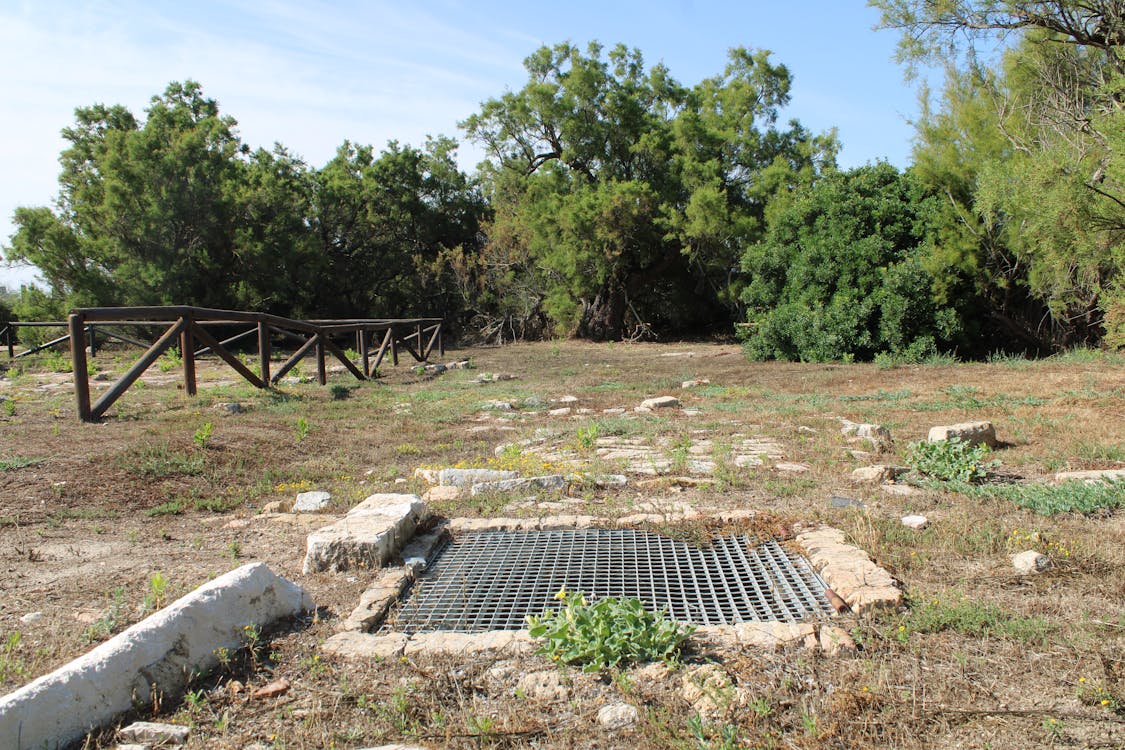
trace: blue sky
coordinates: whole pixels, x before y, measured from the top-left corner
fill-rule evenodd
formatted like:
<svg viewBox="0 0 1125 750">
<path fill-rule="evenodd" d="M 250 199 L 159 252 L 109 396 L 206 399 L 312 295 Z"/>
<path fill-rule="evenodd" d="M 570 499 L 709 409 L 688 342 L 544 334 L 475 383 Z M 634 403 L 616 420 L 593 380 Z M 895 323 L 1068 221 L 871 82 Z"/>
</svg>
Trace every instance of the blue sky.
<svg viewBox="0 0 1125 750">
<path fill-rule="evenodd" d="M 0 188 L 0 244 L 8 244 L 13 209 L 21 205 L 49 205 L 57 193 L 58 155 L 64 144 L 58 132 L 73 122 L 73 109 L 95 103 L 124 104 L 140 116 L 150 98 L 174 80 L 196 79 L 226 114 L 238 119 L 240 136 L 252 147 L 282 143 L 315 167 L 323 165 L 345 139 L 381 147 L 390 139 L 421 146 L 427 134 L 460 137 L 456 123 L 477 110 L 481 101 L 524 85 L 523 59 L 540 45 L 568 41 L 584 46 L 589 40 L 640 48 L 648 63 L 663 62 L 678 81 L 689 85 L 721 72 L 730 46 L 768 49 L 793 72 L 792 102 L 782 116 L 797 119 L 816 133 L 835 127 L 844 146 L 839 161 L 845 168 L 881 159 L 901 167 L 908 165 L 918 96 L 893 60 L 896 34 L 872 29 L 879 15 L 862 0 L 705 2 L 701 0 L 589 1 L 549 4 L 490 1 L 430 0 L 418 2 L 283 0 L 209 2 L 0 0 Z M 12 287 L 32 279 L 33 271 L 0 266 L 0 283 Z M 472 168 L 481 154 L 466 143 L 459 154 L 463 167 Z"/>
</svg>

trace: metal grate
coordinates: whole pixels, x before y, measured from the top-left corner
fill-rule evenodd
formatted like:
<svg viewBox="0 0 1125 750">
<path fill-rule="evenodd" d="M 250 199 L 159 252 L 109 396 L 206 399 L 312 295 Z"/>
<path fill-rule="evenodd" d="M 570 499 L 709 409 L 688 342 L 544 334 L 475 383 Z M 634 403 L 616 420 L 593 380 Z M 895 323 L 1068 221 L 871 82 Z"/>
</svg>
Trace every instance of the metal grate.
<svg viewBox="0 0 1125 750">
<path fill-rule="evenodd" d="M 663 611 L 674 620 L 700 625 L 733 624 L 750 621 L 797 621 L 832 614 L 823 582 L 804 558 L 787 553 L 775 540 L 752 548 L 745 536 L 717 538 L 710 547 L 701 548 L 645 531 L 589 529 L 574 531 L 485 532 L 459 537 L 438 550 L 424 573 L 419 576 L 398 613 L 383 629 L 411 633 L 423 631 L 478 632 L 492 630 L 517 630 L 526 627 L 526 617 L 558 606 L 553 596 L 563 587 L 593 597 L 638 598 L 650 611 Z"/>
</svg>

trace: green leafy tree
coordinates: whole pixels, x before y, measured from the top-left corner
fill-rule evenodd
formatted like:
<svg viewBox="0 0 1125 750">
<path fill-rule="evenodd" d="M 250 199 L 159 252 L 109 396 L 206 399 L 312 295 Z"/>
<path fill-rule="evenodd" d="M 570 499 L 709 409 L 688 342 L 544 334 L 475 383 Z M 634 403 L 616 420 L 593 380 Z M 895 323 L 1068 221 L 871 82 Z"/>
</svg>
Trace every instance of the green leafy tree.
<svg viewBox="0 0 1125 750">
<path fill-rule="evenodd" d="M 378 156 L 372 147 L 344 143 L 332 160 L 316 174 L 315 196 L 311 220 L 318 247 L 320 274 L 314 290 L 323 313 L 336 316 L 393 317 L 440 314 L 456 317 L 460 312 L 459 296 L 449 289 L 439 259 L 447 252 L 459 247 L 471 254 L 479 242 L 480 224 L 487 207 L 474 181 L 457 168 L 454 156 L 456 142 L 443 138 L 429 141 L 424 151 L 392 142 Z"/>
<path fill-rule="evenodd" d="M 143 125 L 125 107 L 97 105 L 76 109 L 76 123 L 62 132 L 69 145 L 61 154 L 62 169 L 57 210 L 44 207 L 20 208 L 15 213 L 16 230 L 6 254 L 10 260 L 29 261 L 40 268 L 52 291 L 46 295 L 28 291 L 19 305 L 30 310 L 116 304 L 191 304 L 218 307 L 255 307 L 286 308 L 295 283 L 286 273 L 299 269 L 301 253 L 308 253 L 307 233 L 300 226 L 306 189 L 302 187 L 304 166 L 281 150 L 254 154 L 238 139 L 234 119 L 220 115 L 216 101 L 204 97 L 199 83 L 171 83 L 162 96 L 152 98 Z"/>
<path fill-rule="evenodd" d="M 560 332 L 607 340 L 650 330 L 729 325 L 737 314 L 739 300 L 729 292 L 742 245 L 760 233 L 764 206 L 775 187 L 832 159 L 833 138 L 813 139 L 794 122 L 786 131 L 775 128 L 777 109 L 788 101 L 789 75 L 785 67 L 772 64 L 767 53 L 733 50 L 725 73 L 690 89 L 676 82 L 661 64 L 647 69 L 639 52 L 619 45 L 604 55 L 601 45 L 592 42 L 584 52 L 570 43 L 541 48 L 525 61 L 529 81 L 522 89 L 485 102 L 480 112 L 462 123 L 470 138 L 484 146 L 489 158 L 484 170 L 495 215 L 487 230 L 489 241 L 477 266 L 489 285 L 504 284 L 499 316 L 513 331 L 538 329 L 538 320 Z"/>
<path fill-rule="evenodd" d="M 930 251 L 929 224 L 937 208 L 935 199 L 926 196 L 910 173 L 902 174 L 885 162 L 844 172 L 832 172 L 812 185 L 796 189 L 770 215 L 766 238 L 748 248 L 743 256 L 743 269 L 750 280 L 742 295 L 749 308 L 746 346 L 751 357 L 815 361 L 870 358 L 881 351 L 920 357 L 950 343 L 960 330 L 957 312 L 939 304 L 934 292 L 934 279 L 922 263 Z"/>
<path fill-rule="evenodd" d="M 1057 2 L 876 0 L 871 3 L 882 11 L 882 26 L 902 31 L 900 57 L 908 64 L 953 58 L 940 111 L 926 113 L 920 124 L 919 164 L 943 165 L 926 176 L 934 187 L 952 194 L 941 251 L 945 258 L 972 258 L 981 271 L 975 281 L 999 323 L 1029 346 L 1041 348 L 1095 341 L 1105 332 L 1112 343 L 1125 344 L 1125 251 L 1121 248 L 1125 230 L 1125 7 L 1117 0 L 1061 0 Z"/>
</svg>

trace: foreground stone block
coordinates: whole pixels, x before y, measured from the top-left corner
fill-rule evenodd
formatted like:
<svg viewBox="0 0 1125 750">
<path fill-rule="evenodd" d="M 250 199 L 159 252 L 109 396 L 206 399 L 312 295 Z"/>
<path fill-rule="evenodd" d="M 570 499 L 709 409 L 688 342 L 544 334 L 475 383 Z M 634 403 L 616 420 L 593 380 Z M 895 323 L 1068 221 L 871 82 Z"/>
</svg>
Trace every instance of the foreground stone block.
<svg viewBox="0 0 1125 750">
<path fill-rule="evenodd" d="M 321 511 L 328 507 L 331 501 L 331 493 L 324 491 L 309 491 L 300 493 L 297 495 L 292 507 L 292 512 L 304 512 L 313 513 Z"/>
<path fill-rule="evenodd" d="M 852 481 L 858 483 L 878 483 L 894 481 L 897 476 L 905 471 L 899 467 L 884 465 L 880 464 L 866 467 L 861 467 L 854 470 L 851 475 Z"/>
<path fill-rule="evenodd" d="M 416 495 L 398 494 L 377 494 L 369 497 L 355 507 L 343 518 L 310 534 L 307 539 L 307 550 L 303 568 L 305 574 L 328 570 L 338 572 L 351 569 L 377 569 L 386 564 L 413 535 L 419 523 L 429 516 L 424 503 Z"/>
<path fill-rule="evenodd" d="M 387 659 L 400 657 L 408 641 L 408 636 L 403 633 L 392 633 L 384 635 L 377 635 L 354 631 L 344 631 L 330 637 L 321 645 L 321 650 L 325 653 L 349 660 L 363 661 L 375 659 Z"/>
<path fill-rule="evenodd" d="M 805 550 L 807 558 L 817 569 L 824 581 L 857 613 L 883 608 L 896 608 L 902 603 L 902 595 L 895 580 L 887 571 L 875 564 L 864 550 L 846 543 L 843 532 L 826 526 L 822 526 L 796 535 L 796 542 Z"/>
<path fill-rule="evenodd" d="M 217 664 L 215 653 L 220 648 L 235 650 L 242 645 L 243 626 L 250 624 L 264 626 L 313 608 L 312 598 L 297 585 L 274 574 L 264 563 L 248 564 L 215 579 L 102 644 L 85 655 L 0 699 L 0 747 L 21 750 L 63 746 L 112 721 L 115 717 L 150 700 L 154 692 L 168 700 L 181 695 L 193 672 L 206 672 Z"/>
<path fill-rule="evenodd" d="M 998 444 L 994 427 L 992 423 L 987 421 L 979 421 L 932 427 L 928 432 L 928 442 L 940 442 L 956 438 L 971 445 L 985 444 L 994 449 Z"/>
<path fill-rule="evenodd" d="M 660 396 L 646 399 L 642 401 L 639 408 L 644 409 L 677 408 L 682 406 L 681 400 L 673 396 Z"/>
<path fill-rule="evenodd" d="M 1026 575 L 1038 573 L 1048 570 L 1053 567 L 1052 561 L 1045 555 L 1035 550 L 1028 550 L 1011 556 L 1011 560 L 1014 567 L 1018 573 Z"/>
<path fill-rule="evenodd" d="M 466 469 L 447 468 L 439 470 L 438 477 L 438 484 L 444 486 L 465 487 L 484 482 L 492 482 L 517 478 L 519 472 L 508 470 L 501 470 L 480 468 Z"/>
<path fill-rule="evenodd" d="M 121 729 L 118 735 L 122 741 L 152 745 L 183 745 L 187 740 L 190 734 L 190 727 L 178 725 L 139 721 Z"/>
</svg>

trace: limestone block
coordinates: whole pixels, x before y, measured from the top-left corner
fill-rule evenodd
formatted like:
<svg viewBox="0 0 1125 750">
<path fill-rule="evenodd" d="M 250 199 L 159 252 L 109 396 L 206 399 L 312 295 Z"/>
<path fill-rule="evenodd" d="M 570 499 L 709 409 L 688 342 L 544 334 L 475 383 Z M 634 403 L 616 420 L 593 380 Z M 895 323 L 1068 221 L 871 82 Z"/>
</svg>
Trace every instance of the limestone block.
<svg viewBox="0 0 1125 750">
<path fill-rule="evenodd" d="M 822 625 L 819 630 L 818 637 L 820 650 L 827 655 L 832 656 L 854 653 L 856 649 L 853 639 L 844 629 L 837 626 Z"/>
<path fill-rule="evenodd" d="M 1075 471 L 1059 472 L 1055 474 L 1055 482 L 1078 481 L 1082 481 L 1087 483 L 1112 481 L 1121 482 L 1125 482 L 1125 469 L 1107 469 L 1103 470 Z"/>
<path fill-rule="evenodd" d="M 437 484 L 439 480 L 439 470 L 430 468 L 416 468 L 414 472 L 413 477 L 429 484 Z"/>
<path fill-rule="evenodd" d="M 302 492 L 297 495 L 292 507 L 292 512 L 318 512 L 327 508 L 331 500 L 331 493 L 324 491 L 310 491 L 306 492 Z"/>
<path fill-rule="evenodd" d="M 313 608 L 313 601 L 302 588 L 274 574 L 264 563 L 252 563 L 218 577 L 100 645 L 79 658 L 0 699 L 0 747 L 17 749 L 62 746 L 74 741 L 148 699 L 156 689 L 168 700 L 183 693 L 192 672 L 205 672 L 217 664 L 216 651 L 221 648 L 235 650 L 241 646 L 244 626 L 251 623 L 263 626 Z"/>
<path fill-rule="evenodd" d="M 438 483 L 444 486 L 465 487 L 479 483 L 513 479 L 518 477 L 518 472 L 514 471 L 479 468 L 468 469 L 447 468 L 440 470 Z"/>
<path fill-rule="evenodd" d="M 438 485 L 430 488 L 422 497 L 423 501 L 427 503 L 444 502 L 451 502 L 457 500 L 460 496 L 462 491 L 462 487 L 452 486 L 442 486 Z"/>
<path fill-rule="evenodd" d="M 971 445 L 985 444 L 993 448 L 998 445 L 994 425 L 988 421 L 979 421 L 932 427 L 928 432 L 928 442 L 938 442 L 956 438 Z"/>
<path fill-rule="evenodd" d="M 507 478 L 496 481 L 483 481 L 472 485 L 470 494 L 474 497 L 482 493 L 497 492 L 517 492 L 532 489 L 561 490 L 565 488 L 567 484 L 566 478 L 561 475 L 547 475 L 538 477 L 518 478 Z"/>
<path fill-rule="evenodd" d="M 373 494 L 355 507 L 343 518 L 310 534 L 307 539 L 307 550 L 303 568 L 306 574 L 325 570 L 340 571 L 357 568 L 372 569 L 382 567 L 411 538 L 419 523 L 429 515 L 425 505 L 415 494 Z"/>
<path fill-rule="evenodd" d="M 326 639 L 320 649 L 325 653 L 349 660 L 363 660 L 396 658 L 401 656 L 408 641 L 408 636 L 403 633 L 394 633 L 379 635 L 357 632 L 340 632 Z"/>
<path fill-rule="evenodd" d="M 640 408 L 645 409 L 678 408 L 682 406 L 682 402 L 677 398 L 673 396 L 660 396 L 646 399 L 640 404 Z"/>
<path fill-rule="evenodd" d="M 921 530 L 927 527 L 929 523 L 928 519 L 924 515 L 911 514 L 901 518 L 901 523 L 906 527 L 917 530 Z"/>
</svg>

